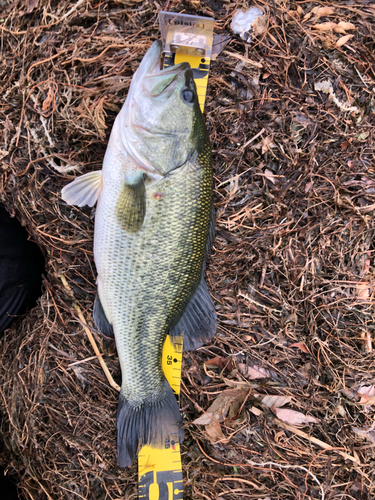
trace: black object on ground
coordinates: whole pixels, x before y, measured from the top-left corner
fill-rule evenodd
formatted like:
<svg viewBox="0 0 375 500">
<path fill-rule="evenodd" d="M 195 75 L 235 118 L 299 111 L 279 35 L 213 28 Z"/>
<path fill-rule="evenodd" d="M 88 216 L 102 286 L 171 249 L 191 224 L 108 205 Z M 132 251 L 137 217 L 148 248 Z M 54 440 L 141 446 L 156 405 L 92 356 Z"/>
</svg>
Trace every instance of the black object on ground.
<svg viewBox="0 0 375 500">
<path fill-rule="evenodd" d="M 17 315 L 23 314 L 29 308 L 34 306 L 41 292 L 42 276 L 44 269 L 44 257 L 38 245 L 28 240 L 28 233 L 16 218 L 11 218 L 5 208 L 0 205 L 0 336 L 9 327 Z M 8 500 L 22 500 L 17 491 L 16 479 L 4 474 L 4 468 L 0 466 L 0 498 Z"/>
<path fill-rule="evenodd" d="M 29 308 L 34 306 L 41 292 L 42 274 L 44 271 L 44 258 L 38 245 L 28 240 L 28 235 L 25 229 L 16 218 L 11 218 L 3 206 L 0 205 L 0 335 L 10 326 L 16 316 L 24 313 Z"/>
<path fill-rule="evenodd" d="M 0 494 L 2 499 L 7 500 L 21 500 L 24 498 L 19 495 L 17 491 L 17 487 L 15 483 L 8 475 L 4 476 L 4 468 L 0 466 Z"/>
</svg>

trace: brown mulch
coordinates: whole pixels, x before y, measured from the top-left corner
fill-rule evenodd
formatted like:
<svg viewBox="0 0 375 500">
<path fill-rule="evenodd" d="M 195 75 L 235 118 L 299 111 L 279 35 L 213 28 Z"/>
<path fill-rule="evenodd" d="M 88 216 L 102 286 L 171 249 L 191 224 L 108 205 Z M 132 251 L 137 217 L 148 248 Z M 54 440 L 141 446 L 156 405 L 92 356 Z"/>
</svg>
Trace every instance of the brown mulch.
<svg viewBox="0 0 375 500">
<path fill-rule="evenodd" d="M 181 406 L 186 430 L 182 454 L 186 500 L 283 499 L 350 499 L 371 500 L 375 498 L 375 381 L 374 328 L 375 96 L 375 8 L 371 1 L 316 2 L 279 0 L 256 1 L 266 14 L 266 28 L 247 45 L 236 35 L 212 64 L 205 112 L 213 149 L 217 233 L 207 273 L 219 316 L 219 328 L 213 344 L 184 355 Z M 125 98 L 133 74 L 152 40 L 159 38 L 157 13 L 160 9 L 214 16 L 217 34 L 232 36 L 229 25 L 235 9 L 249 4 L 207 0 L 125 3 L 59 0 L 0 0 L 0 201 L 21 220 L 46 253 L 47 269 L 43 294 L 38 305 L 7 332 L 1 342 L 0 365 L 2 460 L 17 477 L 26 500 L 65 499 L 106 500 L 137 498 L 137 466 L 120 471 L 116 465 L 116 391 L 110 387 L 86 337 L 72 302 L 78 303 L 89 325 L 95 292 L 95 271 L 92 252 L 94 210 L 67 206 L 60 198 L 60 189 L 80 173 L 100 168 L 113 121 Z M 232 401 L 221 405 L 222 421 L 216 428 L 192 423 L 230 388 Z M 263 396 L 284 397 L 284 409 L 293 410 L 312 420 L 298 427 L 289 411 L 282 418 Z M 116 382 L 121 379 L 116 353 L 94 333 Z M 64 274 L 74 293 L 73 299 L 62 283 L 60 276 Z M 328 94 L 315 85 L 325 81 L 331 84 Z"/>
</svg>

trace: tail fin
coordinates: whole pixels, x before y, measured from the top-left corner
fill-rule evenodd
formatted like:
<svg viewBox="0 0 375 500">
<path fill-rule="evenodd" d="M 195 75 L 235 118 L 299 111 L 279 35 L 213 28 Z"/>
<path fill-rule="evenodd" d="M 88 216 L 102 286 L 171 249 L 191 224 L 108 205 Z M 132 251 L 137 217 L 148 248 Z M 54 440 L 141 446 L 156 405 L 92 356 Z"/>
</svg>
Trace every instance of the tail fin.
<svg viewBox="0 0 375 500">
<path fill-rule="evenodd" d="M 148 444 L 160 449 L 164 446 L 167 439 L 182 442 L 184 435 L 181 425 L 181 417 L 177 401 L 173 392 L 166 379 L 163 384 L 160 396 L 156 401 L 149 402 L 145 401 L 138 404 L 134 403 L 127 399 L 120 393 L 117 416 L 117 442 L 118 462 L 120 467 L 130 466 L 135 458 L 141 446 Z"/>
</svg>

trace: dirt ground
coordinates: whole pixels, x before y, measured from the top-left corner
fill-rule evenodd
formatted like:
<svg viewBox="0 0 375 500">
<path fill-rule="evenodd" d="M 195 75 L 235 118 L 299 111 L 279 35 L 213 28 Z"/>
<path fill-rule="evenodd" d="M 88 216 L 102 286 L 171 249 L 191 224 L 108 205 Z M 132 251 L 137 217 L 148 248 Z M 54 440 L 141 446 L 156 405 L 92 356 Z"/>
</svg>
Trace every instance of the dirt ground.
<svg viewBox="0 0 375 500">
<path fill-rule="evenodd" d="M 137 498 L 137 466 L 122 471 L 116 467 L 116 424 L 117 392 L 110 387 L 82 327 L 75 303 L 89 324 L 95 292 L 95 272 L 92 251 L 94 209 L 65 206 L 59 190 L 78 174 L 100 168 L 113 122 L 125 98 L 132 76 L 152 40 L 159 38 L 157 15 L 159 9 L 210 16 L 216 19 L 215 33 L 231 38 L 211 66 L 205 114 L 212 143 L 217 233 L 207 273 L 219 318 L 218 334 L 210 345 L 184 355 L 181 406 L 185 432 L 182 454 L 186 500 L 282 499 L 371 500 L 375 498 L 374 266 L 375 156 L 374 152 L 375 80 L 375 5 L 369 0 L 327 2 L 274 0 L 255 2 L 265 14 L 250 45 L 231 33 L 230 24 L 235 10 L 250 4 L 218 0 L 111 2 L 28 0 L 0 0 L 0 201 L 25 224 L 31 236 L 46 251 L 47 269 L 43 295 L 38 305 L 7 332 L 1 343 L 0 366 L 2 461 L 18 476 L 25 499 L 129 500 Z M 116 353 L 95 334 L 112 375 L 121 380 Z M 64 286 L 60 276 L 65 276 L 74 296 Z M 206 413 L 214 413 L 217 423 L 210 423 Z"/>
</svg>

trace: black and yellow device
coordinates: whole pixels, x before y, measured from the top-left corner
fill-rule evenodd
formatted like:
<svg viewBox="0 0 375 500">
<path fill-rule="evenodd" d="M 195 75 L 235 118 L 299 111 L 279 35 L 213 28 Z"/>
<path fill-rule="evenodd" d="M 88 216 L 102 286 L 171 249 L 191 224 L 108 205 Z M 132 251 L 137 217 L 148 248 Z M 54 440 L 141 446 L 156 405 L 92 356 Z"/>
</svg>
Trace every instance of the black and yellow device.
<svg viewBox="0 0 375 500">
<path fill-rule="evenodd" d="M 203 113 L 207 87 L 213 38 L 214 19 L 210 18 L 160 11 L 159 16 L 159 21 L 164 50 L 164 68 L 183 62 L 188 62 L 192 68 L 200 106 Z M 163 449 L 157 449 L 150 446 L 143 446 L 140 451 L 138 457 L 139 499 L 148 500 L 183 500 L 183 481 L 179 437 L 171 435 L 166 441 Z M 162 363 L 163 371 L 178 399 L 180 390 L 183 338 L 173 345 L 168 335 L 163 348 Z"/>
<path fill-rule="evenodd" d="M 197 89 L 200 106 L 203 113 L 206 94 L 211 57 L 213 39 L 214 19 L 210 18 L 162 11 L 159 14 L 159 20 L 160 28 L 164 49 L 164 67 L 168 67 L 183 62 L 188 62 L 193 70 L 193 74 Z"/>
</svg>

